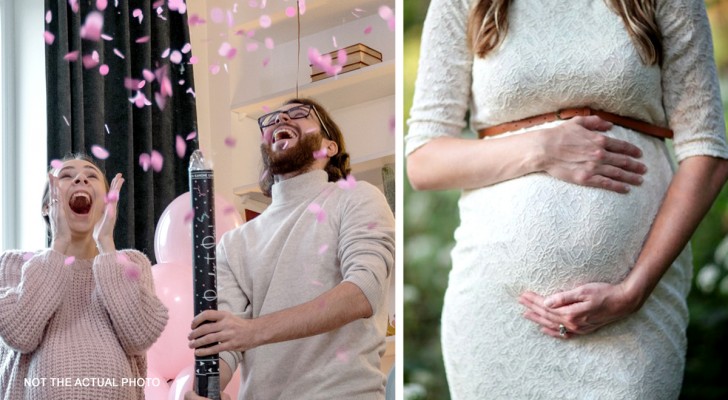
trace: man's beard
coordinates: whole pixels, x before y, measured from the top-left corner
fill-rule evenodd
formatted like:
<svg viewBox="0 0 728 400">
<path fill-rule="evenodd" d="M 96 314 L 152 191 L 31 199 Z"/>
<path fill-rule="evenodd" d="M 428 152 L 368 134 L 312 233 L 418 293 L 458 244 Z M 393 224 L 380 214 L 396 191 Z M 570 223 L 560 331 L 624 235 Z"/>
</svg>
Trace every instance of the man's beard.
<svg viewBox="0 0 728 400">
<path fill-rule="evenodd" d="M 315 161 L 314 152 L 320 150 L 323 137 L 318 133 L 314 134 L 300 134 L 298 143 L 291 148 L 274 152 L 271 148 L 271 144 L 261 143 L 261 150 L 264 167 L 273 175 L 282 175 L 297 172 L 302 173 L 307 171 Z"/>
</svg>

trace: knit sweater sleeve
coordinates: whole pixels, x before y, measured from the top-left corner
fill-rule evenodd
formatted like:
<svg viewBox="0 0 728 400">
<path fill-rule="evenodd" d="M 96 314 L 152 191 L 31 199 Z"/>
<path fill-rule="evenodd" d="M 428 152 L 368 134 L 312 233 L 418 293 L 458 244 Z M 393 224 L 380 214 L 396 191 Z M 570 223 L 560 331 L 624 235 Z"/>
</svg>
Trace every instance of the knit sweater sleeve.
<svg viewBox="0 0 728 400">
<path fill-rule="evenodd" d="M 361 181 L 341 205 L 341 223 L 339 240 L 338 255 L 341 262 L 341 272 L 344 280 L 355 284 L 361 289 L 369 301 L 374 315 L 383 306 L 390 276 L 393 270 L 394 262 L 394 221 L 393 216 L 383 195 L 377 188 Z"/>
<path fill-rule="evenodd" d="M 17 351 L 24 353 L 29 353 L 35 350 L 42 341 L 45 329 L 50 319 L 60 305 L 70 281 L 70 273 L 64 264 L 65 256 L 52 250 L 47 250 L 35 255 L 26 261 L 22 252 L 7 252 L 0 256 L 0 337 L 5 344 Z"/>
<path fill-rule="evenodd" d="M 100 255 L 95 258 L 93 265 L 95 284 L 95 291 L 110 316 L 115 331 L 120 343 L 127 354 L 132 355 L 139 355 L 144 353 L 160 336 L 168 320 L 168 311 L 155 294 L 150 262 L 144 254 L 133 250 L 126 250 L 113 253 Z"/>
<path fill-rule="evenodd" d="M 234 240 L 235 232 L 225 234 L 216 249 L 217 284 L 218 290 L 218 310 L 231 312 L 235 316 L 248 319 L 252 318 L 252 310 L 249 299 L 243 291 L 238 281 L 237 275 L 231 266 L 237 265 L 235 254 L 229 254 L 227 243 Z M 230 368 L 234 372 L 238 364 L 242 362 L 244 353 L 235 351 L 226 351 L 219 354 L 221 360 L 223 360 Z"/>
</svg>

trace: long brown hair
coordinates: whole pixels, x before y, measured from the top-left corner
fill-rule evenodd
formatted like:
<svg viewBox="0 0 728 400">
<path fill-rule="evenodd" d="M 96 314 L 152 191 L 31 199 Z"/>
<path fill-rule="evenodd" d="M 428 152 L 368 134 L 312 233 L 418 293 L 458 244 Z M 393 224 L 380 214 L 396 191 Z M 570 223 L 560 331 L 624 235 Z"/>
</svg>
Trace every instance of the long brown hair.
<svg viewBox="0 0 728 400">
<path fill-rule="evenodd" d="M 344 137 L 339 127 L 332 118 L 325 108 L 311 98 L 294 98 L 285 102 L 283 105 L 296 104 L 302 104 L 312 106 L 315 110 L 320 120 L 322 127 L 321 134 L 325 136 L 324 132 L 324 128 L 330 136 L 328 139 L 336 142 L 338 149 L 338 153 L 331 157 L 325 168 L 328 175 L 329 182 L 334 182 L 347 177 L 351 171 L 349 160 L 350 156 L 346 151 Z M 274 182 L 274 176 L 270 173 L 263 173 L 260 179 L 259 183 L 261 190 L 265 195 L 270 196 L 272 186 Z"/>
<path fill-rule="evenodd" d="M 648 65 L 660 64 L 662 56 L 662 49 L 661 36 L 655 18 L 655 0 L 605 0 L 606 4 L 621 17 L 630 36 L 643 62 Z M 508 28 L 508 7 L 511 0 L 479 0 L 472 8 L 468 19 L 467 38 L 473 53 L 482 58 L 499 45 L 505 36 Z"/>
</svg>

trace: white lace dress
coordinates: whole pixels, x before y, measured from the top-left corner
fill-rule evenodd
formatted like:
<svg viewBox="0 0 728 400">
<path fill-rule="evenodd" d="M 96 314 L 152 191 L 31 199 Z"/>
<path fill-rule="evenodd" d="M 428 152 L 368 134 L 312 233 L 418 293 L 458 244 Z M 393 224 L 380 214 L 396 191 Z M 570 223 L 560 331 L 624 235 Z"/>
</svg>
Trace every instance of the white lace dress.
<svg viewBox="0 0 728 400">
<path fill-rule="evenodd" d="M 541 172 L 476 190 L 464 190 L 459 203 L 461 224 L 455 234 L 456 244 L 442 318 L 442 344 L 450 391 L 454 399 L 677 399 L 683 375 L 688 315 L 685 299 L 690 286 L 692 265 L 688 247 L 682 252 L 639 312 L 594 333 L 563 342 L 540 333 L 538 326 L 522 317 L 524 308 L 517 303 L 518 295 L 528 289 L 544 296 L 595 281 L 618 283 L 628 272 L 638 255 L 673 173 L 665 142 L 615 125 L 607 134 L 640 146 L 647 169 L 644 183 L 626 195 L 562 182 Z M 569 107 L 588 106 L 670 127 L 675 131 L 674 148 L 678 161 L 698 155 L 728 158 L 724 125 L 709 30 L 703 0 L 658 1 L 657 19 L 663 36 L 664 60 L 661 66 L 644 66 L 619 16 L 608 8 L 603 0 L 522 0 L 511 2 L 508 33 L 500 47 L 482 59 L 471 56 L 464 40 L 470 0 L 432 0 L 425 25 L 419 71 L 406 144 L 407 155 L 437 136 L 460 136 L 468 109 L 473 130 Z"/>
</svg>

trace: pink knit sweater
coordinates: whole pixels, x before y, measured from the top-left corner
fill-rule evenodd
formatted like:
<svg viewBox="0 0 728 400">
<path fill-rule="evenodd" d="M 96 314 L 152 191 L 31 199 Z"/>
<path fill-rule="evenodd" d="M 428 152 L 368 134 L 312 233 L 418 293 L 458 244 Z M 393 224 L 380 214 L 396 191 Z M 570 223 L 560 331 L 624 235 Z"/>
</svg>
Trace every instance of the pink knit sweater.
<svg viewBox="0 0 728 400">
<path fill-rule="evenodd" d="M 98 256 L 91 260 L 76 260 L 67 266 L 65 256 L 51 249 L 25 256 L 22 252 L 8 252 L 0 255 L 0 398 L 9 400 L 22 399 L 40 400 L 61 399 L 67 400 L 76 399 L 135 400 L 144 398 L 142 382 L 136 378 L 146 378 L 146 351 L 160 335 L 168 319 L 167 310 L 155 295 L 149 259 L 140 252 L 128 250 Z"/>
</svg>

